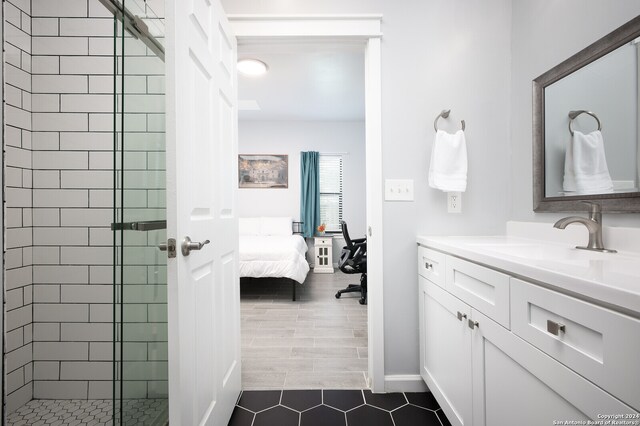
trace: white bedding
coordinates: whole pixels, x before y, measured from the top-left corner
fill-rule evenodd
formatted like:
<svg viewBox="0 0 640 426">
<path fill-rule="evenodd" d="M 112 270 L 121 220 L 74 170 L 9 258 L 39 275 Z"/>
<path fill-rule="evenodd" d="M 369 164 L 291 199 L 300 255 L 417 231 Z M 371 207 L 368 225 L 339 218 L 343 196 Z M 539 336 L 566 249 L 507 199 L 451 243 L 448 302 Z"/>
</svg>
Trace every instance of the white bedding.
<svg viewBox="0 0 640 426">
<path fill-rule="evenodd" d="M 286 236 L 274 235 L 267 236 L 257 235 L 241 235 L 239 243 L 239 255 L 240 277 L 253 277 L 258 278 L 267 277 L 278 278 L 285 277 L 303 283 L 309 270 L 309 266 L 305 257 L 308 248 L 304 239 L 299 235 L 290 235 Z"/>
</svg>

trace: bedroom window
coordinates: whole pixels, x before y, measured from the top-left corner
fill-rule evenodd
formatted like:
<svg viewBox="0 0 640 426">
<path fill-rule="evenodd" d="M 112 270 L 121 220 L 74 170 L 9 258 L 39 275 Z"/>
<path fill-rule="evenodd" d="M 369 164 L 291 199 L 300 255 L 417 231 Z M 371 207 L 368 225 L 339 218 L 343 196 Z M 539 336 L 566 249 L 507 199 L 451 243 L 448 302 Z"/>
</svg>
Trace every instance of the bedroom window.
<svg viewBox="0 0 640 426">
<path fill-rule="evenodd" d="M 341 232 L 340 222 L 342 221 L 343 209 L 342 205 L 343 197 L 343 160 L 342 155 L 328 154 L 324 154 L 320 153 L 319 160 L 320 194 L 320 217 L 321 223 L 326 223 L 326 232 Z"/>
</svg>

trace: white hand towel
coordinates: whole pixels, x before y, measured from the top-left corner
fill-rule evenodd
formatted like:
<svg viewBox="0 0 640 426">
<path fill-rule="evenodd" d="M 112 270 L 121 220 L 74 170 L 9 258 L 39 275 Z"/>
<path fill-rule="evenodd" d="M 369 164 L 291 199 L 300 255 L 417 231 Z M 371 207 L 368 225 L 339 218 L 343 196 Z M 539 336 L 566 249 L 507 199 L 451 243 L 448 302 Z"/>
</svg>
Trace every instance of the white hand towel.
<svg viewBox="0 0 640 426">
<path fill-rule="evenodd" d="M 435 136 L 430 162 L 429 177 L 429 185 L 433 188 L 439 189 L 445 192 L 465 192 L 467 183 L 467 154 L 465 136 L 463 130 L 459 130 L 454 134 L 450 134 L 438 129 Z"/>
<path fill-rule="evenodd" d="M 565 154 L 565 163 L 563 189 L 567 192 L 575 192 L 579 194 L 589 194 L 613 192 L 613 183 L 609 173 L 605 153 L 603 137 L 600 131 L 595 131 L 585 135 L 578 131 L 574 131 L 574 134 L 570 141 Z"/>
</svg>

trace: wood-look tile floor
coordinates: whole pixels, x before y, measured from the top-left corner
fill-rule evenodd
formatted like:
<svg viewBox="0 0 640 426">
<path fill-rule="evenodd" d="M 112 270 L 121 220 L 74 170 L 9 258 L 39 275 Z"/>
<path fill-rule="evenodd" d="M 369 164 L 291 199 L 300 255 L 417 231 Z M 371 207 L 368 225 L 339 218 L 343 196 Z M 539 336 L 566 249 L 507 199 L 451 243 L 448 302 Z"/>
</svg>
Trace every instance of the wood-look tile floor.
<svg viewBox="0 0 640 426">
<path fill-rule="evenodd" d="M 315 274 L 310 271 L 303 285 L 297 285 L 295 302 L 291 300 L 292 290 L 290 281 L 266 279 L 241 279 L 241 292 L 242 370 L 242 387 L 246 390 L 289 389 L 367 389 L 367 307 L 358 303 L 359 293 L 344 294 L 340 299 L 335 299 L 335 293 L 348 285 L 359 282 L 359 275 L 347 275 L 338 271 L 333 274 Z"/>
</svg>

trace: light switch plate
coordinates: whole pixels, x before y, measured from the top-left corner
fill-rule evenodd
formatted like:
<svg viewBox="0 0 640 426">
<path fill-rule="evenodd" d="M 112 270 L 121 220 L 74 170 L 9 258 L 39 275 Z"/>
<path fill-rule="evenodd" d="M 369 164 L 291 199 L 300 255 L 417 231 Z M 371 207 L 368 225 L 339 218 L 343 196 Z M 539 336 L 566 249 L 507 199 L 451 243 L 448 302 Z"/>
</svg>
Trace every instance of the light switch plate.
<svg viewBox="0 0 640 426">
<path fill-rule="evenodd" d="M 385 179 L 385 201 L 414 201 L 414 181 L 411 179 Z"/>
</svg>

